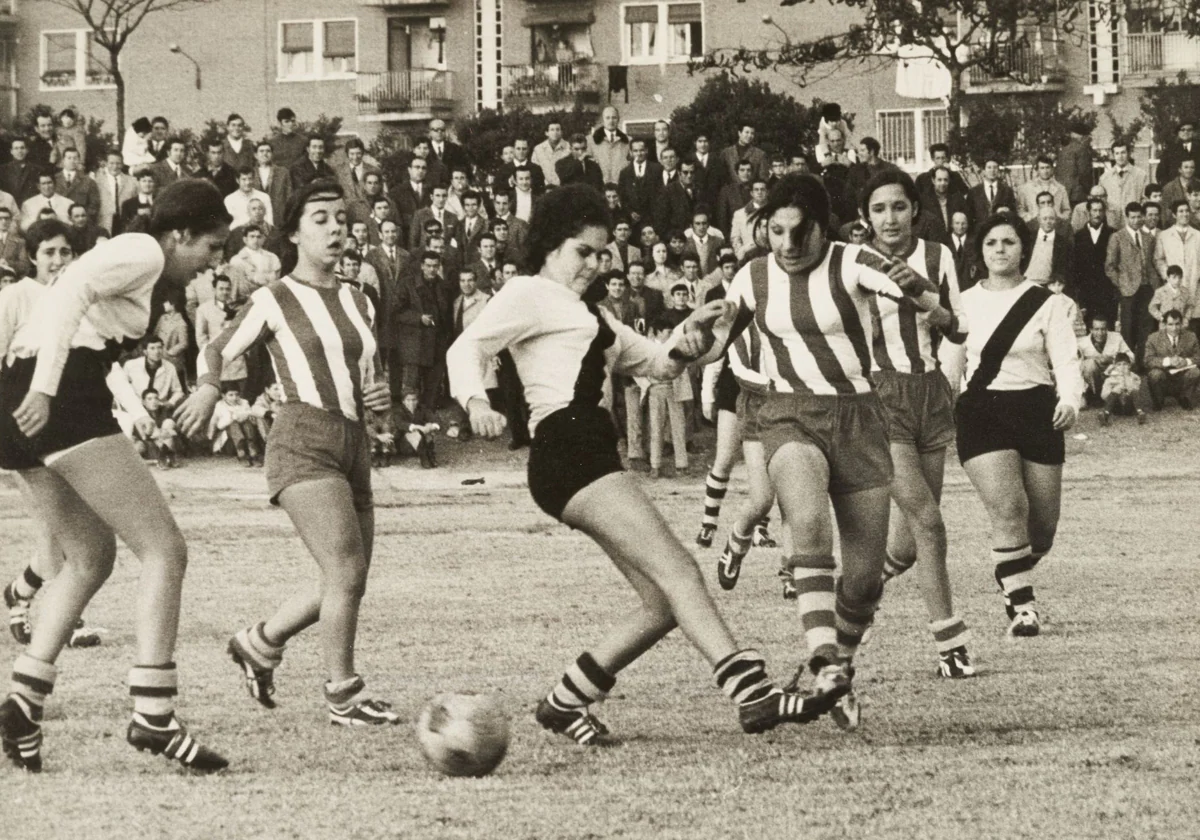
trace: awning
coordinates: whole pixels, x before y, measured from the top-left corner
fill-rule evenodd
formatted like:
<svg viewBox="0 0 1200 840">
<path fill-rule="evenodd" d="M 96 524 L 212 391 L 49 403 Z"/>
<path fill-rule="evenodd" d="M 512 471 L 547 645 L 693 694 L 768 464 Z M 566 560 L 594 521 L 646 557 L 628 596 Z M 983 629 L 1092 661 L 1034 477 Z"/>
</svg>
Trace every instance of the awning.
<svg viewBox="0 0 1200 840">
<path fill-rule="evenodd" d="M 596 21 L 592 3 L 588 2 L 544 2 L 528 6 L 525 14 L 520 24 L 525 27 L 560 24 L 590 25 Z"/>
</svg>

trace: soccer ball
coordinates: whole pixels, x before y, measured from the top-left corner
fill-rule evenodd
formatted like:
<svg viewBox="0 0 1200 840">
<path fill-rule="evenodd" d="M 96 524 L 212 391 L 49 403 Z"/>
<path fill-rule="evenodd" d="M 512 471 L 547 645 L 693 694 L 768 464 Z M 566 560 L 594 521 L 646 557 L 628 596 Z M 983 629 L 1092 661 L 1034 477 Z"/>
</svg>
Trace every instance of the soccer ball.
<svg viewBox="0 0 1200 840">
<path fill-rule="evenodd" d="M 507 715 L 493 696 L 470 693 L 445 693 L 435 697 L 426 705 L 416 724 L 417 739 L 423 754 L 431 766 L 445 775 L 455 777 L 480 777 L 490 774 L 505 757 L 509 741 L 509 725 Z"/>
</svg>

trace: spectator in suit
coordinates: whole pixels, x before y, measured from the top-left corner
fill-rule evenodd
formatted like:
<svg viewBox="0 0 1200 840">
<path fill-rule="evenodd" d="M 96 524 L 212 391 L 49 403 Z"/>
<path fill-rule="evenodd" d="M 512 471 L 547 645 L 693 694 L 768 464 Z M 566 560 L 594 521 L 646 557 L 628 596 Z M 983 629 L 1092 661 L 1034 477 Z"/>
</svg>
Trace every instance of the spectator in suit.
<svg viewBox="0 0 1200 840">
<path fill-rule="evenodd" d="M 67 148 L 62 153 L 62 170 L 55 178 L 55 191 L 73 203 L 83 206 L 86 210 L 90 221 L 94 222 L 99 218 L 100 204 L 99 190 L 95 182 L 81 169 L 79 152 L 73 148 Z"/>
<path fill-rule="evenodd" d="M 223 197 L 228 195 L 238 189 L 238 173 L 223 161 L 223 141 L 212 141 L 205 145 L 205 163 L 196 173 L 196 177 L 208 180 L 216 186 Z"/>
<path fill-rule="evenodd" d="M 52 171 L 59 164 L 54 133 L 53 116 L 41 114 L 35 118 L 34 132 L 27 138 L 28 159 L 33 165 L 44 171 Z"/>
<path fill-rule="evenodd" d="M 1149 314 L 1160 325 L 1167 312 L 1175 309 L 1182 314 L 1185 325 L 1194 320 L 1194 299 L 1182 285 L 1184 271 L 1180 265 L 1172 265 L 1167 268 L 1166 283 L 1155 291 L 1148 308 Z"/>
<path fill-rule="evenodd" d="M 518 264 L 522 264 L 529 235 L 529 226 L 527 221 L 517 218 L 511 211 L 512 201 L 511 194 L 502 192 L 495 194 L 493 198 L 493 221 L 504 221 L 508 226 L 508 233 L 509 237 L 506 257 L 514 259 Z"/>
<path fill-rule="evenodd" d="M 274 159 L 274 151 L 270 141 L 262 140 L 255 145 L 254 189 L 267 194 L 272 210 L 282 214 L 287 206 L 287 202 L 291 194 L 291 176 L 286 168 L 277 164 Z"/>
<path fill-rule="evenodd" d="M 1067 192 L 1069 202 L 1072 206 L 1086 201 L 1094 181 L 1090 135 L 1090 128 L 1085 124 L 1077 122 L 1070 127 L 1068 141 L 1059 152 L 1056 167 L 1057 176 Z"/>
<path fill-rule="evenodd" d="M 660 236 L 665 238 L 671 231 L 688 229 L 691 225 L 696 204 L 696 195 L 693 182 L 695 164 L 689 160 L 678 166 L 678 176 L 666 183 L 657 195 L 654 213 L 654 225 Z M 669 161 L 673 161 L 675 157 L 674 149 L 666 149 L 663 156 Z M 664 177 L 668 173 L 664 168 Z"/>
<path fill-rule="evenodd" d="M 975 254 L 975 244 L 970 232 L 969 220 L 966 212 L 959 210 L 952 215 L 950 235 L 947 244 L 950 248 L 954 260 L 956 276 L 960 290 L 966 290 L 978 281 Z"/>
<path fill-rule="evenodd" d="M 699 197 L 699 203 L 711 209 L 718 206 L 721 188 L 725 185 L 724 174 L 724 164 L 710 152 L 710 142 L 707 135 L 701 134 L 695 138 L 691 158 L 695 164 L 694 186 Z"/>
<path fill-rule="evenodd" d="M 532 188 L 536 194 L 540 194 L 545 188 L 545 178 L 541 168 L 533 163 L 530 158 L 530 145 L 528 140 L 523 138 L 516 138 L 513 142 L 513 151 L 514 155 L 512 163 L 503 165 L 497 173 L 497 182 L 501 190 L 509 190 L 515 188 L 515 172 L 521 168 L 527 168 L 530 172 Z"/>
<path fill-rule="evenodd" d="M 408 164 L 408 178 L 403 184 L 393 185 L 390 196 L 399 212 L 400 223 L 405 224 L 413 218 L 418 210 L 431 204 L 430 188 L 426 181 L 428 165 L 424 158 L 414 157 Z"/>
<path fill-rule="evenodd" d="M 14 228 L 13 220 L 15 214 L 7 207 L 0 207 L 0 268 L 9 269 L 17 278 L 26 276 L 32 268 L 32 263 L 28 257 L 24 239 Z"/>
<path fill-rule="evenodd" d="M 756 246 L 754 214 L 766 204 L 768 194 L 765 179 L 757 178 L 751 183 L 749 200 L 735 211 L 731 225 L 728 239 L 739 261 L 743 260 Z"/>
<path fill-rule="evenodd" d="M 610 105 L 604 108 L 601 117 L 601 126 L 594 131 L 590 137 L 589 152 L 592 157 L 600 166 L 604 183 L 617 183 L 621 172 L 626 167 L 631 151 L 631 141 L 628 135 L 619 130 L 619 110 Z"/>
<path fill-rule="evenodd" d="M 148 167 L 142 169 L 137 176 L 137 191 L 134 196 L 122 203 L 117 226 L 119 230 L 113 233 L 128 231 L 135 219 L 142 219 L 143 223 L 148 223 L 152 210 L 154 195 L 156 191 L 156 183 L 154 173 Z"/>
<path fill-rule="evenodd" d="M 1038 156 L 1035 165 L 1035 177 L 1021 186 L 1017 196 L 1018 200 L 1017 211 L 1022 219 L 1028 222 L 1038 219 L 1038 196 L 1044 192 L 1050 193 L 1053 198 L 1053 206 L 1057 214 L 1065 220 L 1070 217 L 1071 205 L 1066 189 L 1055 177 L 1055 167 L 1053 162 L 1048 156 Z"/>
<path fill-rule="evenodd" d="M 146 141 L 146 150 L 155 162 L 160 162 L 166 158 L 169 150 L 170 142 L 170 123 L 164 116 L 155 116 L 150 122 L 150 131 Z"/>
<path fill-rule="evenodd" d="M 447 196 L 447 208 L 461 219 L 464 215 L 462 201 L 463 195 L 471 188 L 469 174 L 465 169 L 455 169 L 450 174 L 449 184 Z M 432 181 L 427 177 L 426 182 L 431 187 L 438 185 L 437 181 Z M 502 189 L 508 190 L 512 188 L 506 186 Z"/>
<path fill-rule="evenodd" d="M 1088 206 L 1090 201 L 1097 198 L 1104 202 L 1107 207 L 1108 196 L 1104 187 L 1099 183 L 1090 188 L 1088 198 L 1074 207 L 1070 218 L 1070 228 L 1073 233 L 1081 230 L 1089 223 L 1090 213 Z"/>
<path fill-rule="evenodd" d="M 573 153 L 574 136 L 569 142 L 563 140 L 563 127 L 561 121 L 553 120 L 547 124 L 545 139 L 534 147 L 531 157 L 532 163 L 540 168 L 544 176 L 545 186 L 558 186 L 562 184 L 558 167 L 559 162 L 571 157 Z M 581 135 L 576 135 L 583 141 L 585 156 L 587 148 L 586 138 Z M 593 161 L 597 174 L 600 167 Z M 602 185 L 602 176 L 599 177 Z"/>
<path fill-rule="evenodd" d="M 1192 226 L 1192 209 L 1186 200 L 1178 200 L 1173 208 L 1174 222 L 1172 226 L 1158 233 L 1154 240 L 1154 266 L 1161 282 L 1166 283 L 1168 266 L 1179 266 L 1182 270 L 1182 287 L 1190 299 L 1196 300 L 1200 277 L 1200 232 Z"/>
<path fill-rule="evenodd" d="M 1153 323 L 1148 312 L 1148 305 L 1159 278 L 1153 268 L 1153 238 L 1142 232 L 1142 206 L 1135 202 L 1126 206 L 1126 224 L 1110 238 L 1105 267 L 1106 273 L 1120 295 L 1119 310 L 1120 332 L 1128 345 L 1138 351 L 1142 349 Z"/>
<path fill-rule="evenodd" d="M 750 202 L 754 184 L 761 180 L 764 190 L 766 190 L 766 177 L 755 178 L 753 174 L 753 165 L 748 161 L 743 161 L 738 165 L 735 179 L 722 189 L 716 211 L 717 226 L 731 242 L 735 216 L 738 210 L 743 208 Z"/>
<path fill-rule="evenodd" d="M 167 152 L 163 160 L 157 162 L 150 167 L 155 174 L 156 182 L 160 187 L 164 187 L 176 181 L 190 176 L 185 164 L 186 150 L 186 144 L 179 138 L 171 138 L 167 143 Z"/>
<path fill-rule="evenodd" d="M 951 193 L 952 173 L 948 167 L 940 166 L 934 168 L 932 175 L 931 191 L 921 195 L 922 206 L 917 228 L 917 234 L 920 238 L 949 245 L 950 240 L 953 216 L 956 212 L 969 213 L 969 203 L 964 195 Z"/>
<path fill-rule="evenodd" d="M 100 201 L 100 208 L 97 221 L 100 225 L 114 234 L 117 225 L 122 204 L 137 194 L 137 184 L 135 178 L 124 173 L 122 157 L 119 150 L 113 148 L 107 152 L 104 165 L 99 169 L 94 177 L 98 190 Z"/>
<path fill-rule="evenodd" d="M 374 200 L 371 215 L 367 217 L 366 222 L 368 237 L 368 245 L 377 246 L 382 242 L 382 230 L 384 223 L 390 221 L 399 223 L 394 214 L 394 207 L 391 201 L 385 196 L 377 196 Z M 401 235 L 402 242 L 404 226 L 400 223 Z"/>
<path fill-rule="evenodd" d="M 688 248 L 696 253 L 701 274 L 708 275 L 717 269 L 719 253 L 727 243 L 720 231 L 711 226 L 709 210 L 702 206 L 697 206 L 693 211 L 690 223 L 685 232 Z"/>
<path fill-rule="evenodd" d="M 981 174 L 981 182 L 970 188 L 969 193 L 971 209 L 970 219 L 981 221 L 987 219 L 1001 207 L 1017 208 L 1017 200 L 1014 192 L 1010 186 L 1001 179 L 1001 169 L 1000 162 L 994 158 L 990 158 L 985 161 Z"/>
<path fill-rule="evenodd" d="M 273 209 L 270 198 L 265 192 L 258 190 L 254 187 L 255 175 L 253 167 L 245 166 L 237 174 L 237 189 L 225 197 L 225 207 L 232 217 L 231 226 L 242 226 L 249 222 L 249 203 L 256 200 L 262 203 L 265 209 L 265 219 L 267 223 L 273 225 L 274 221 Z"/>
<path fill-rule="evenodd" d="M 1149 236 L 1154 237 L 1160 232 L 1163 226 L 1161 205 L 1158 201 L 1148 200 L 1143 203 L 1143 229 Z"/>
<path fill-rule="evenodd" d="M 88 166 L 91 162 L 88 156 L 86 122 L 80 124 L 79 117 L 72 108 L 62 109 L 58 116 L 58 126 L 56 130 L 56 148 L 60 162 L 63 152 L 68 148 L 74 148 L 80 154 L 80 167 L 82 171 L 88 171 Z"/>
<path fill-rule="evenodd" d="M 298 132 L 298 123 L 296 115 L 290 107 L 279 108 L 276 115 L 277 126 L 269 141 L 273 150 L 273 160 L 275 164 L 287 169 L 300 162 L 307 153 L 309 138 Z"/>
<path fill-rule="evenodd" d="M 408 244 L 410 252 L 418 253 L 426 250 L 426 224 L 430 219 L 438 222 L 438 230 L 448 239 L 457 240 L 461 236 L 460 221 L 457 216 L 446 208 L 447 188 L 441 185 L 430 188 L 431 202 L 429 207 L 418 209 L 408 226 L 409 230 Z"/>
<path fill-rule="evenodd" d="M 662 168 L 661 179 L 661 187 L 663 190 L 678 178 L 679 166 L 679 157 L 676 151 L 671 148 L 666 148 L 661 151 L 659 162 Z"/>
<path fill-rule="evenodd" d="M 1067 226 L 1061 225 L 1061 221 L 1052 207 L 1042 207 L 1038 219 L 1038 228 L 1034 234 L 1030 260 L 1024 274 L 1027 279 L 1045 286 L 1053 280 L 1065 285 L 1072 276 L 1071 267 L 1071 238 L 1073 234 Z"/>
<path fill-rule="evenodd" d="M 933 181 L 938 168 L 946 168 L 950 173 L 950 181 L 948 194 L 966 198 L 969 192 L 966 183 L 961 174 L 950 169 L 951 154 L 949 146 L 944 143 L 935 143 L 929 147 L 930 158 L 933 163 L 929 170 L 918 175 L 915 182 L 923 206 L 927 207 L 931 206 L 929 200 L 933 197 L 934 191 Z"/>
<path fill-rule="evenodd" d="M 1178 165 L 1177 176 L 1163 186 L 1161 202 L 1168 212 L 1164 220 L 1167 225 L 1173 224 L 1173 208 L 1180 201 L 1186 201 L 1189 192 L 1196 183 L 1195 177 L 1197 168 L 1196 161 L 1190 158 L 1183 158 Z"/>
<path fill-rule="evenodd" d="M 640 263 L 643 258 L 640 249 L 630 241 L 632 230 L 630 222 L 626 219 L 617 219 L 613 227 L 613 241 L 606 246 L 606 250 L 611 254 L 613 269 L 627 275 L 630 264 Z"/>
<path fill-rule="evenodd" d="M 1163 184 L 1175 177 L 1179 170 L 1180 161 L 1191 160 L 1200 167 L 1200 145 L 1194 140 L 1195 124 L 1191 119 L 1184 119 L 1177 126 L 1177 136 L 1175 140 L 1167 144 L 1160 157 L 1155 173 L 1155 179 L 1159 184 Z"/>
<path fill-rule="evenodd" d="M 397 296 L 392 310 L 396 322 L 402 385 L 401 392 L 420 394 L 422 407 L 432 412 L 437 410 L 445 371 L 445 355 L 451 333 L 451 305 L 446 300 L 440 276 L 441 260 L 436 253 L 428 251 L 421 255 L 420 272 L 408 272 L 398 285 Z"/>
<path fill-rule="evenodd" d="M 408 221 L 403 218 L 397 205 L 385 192 L 382 173 L 375 171 L 368 171 L 364 176 L 364 180 L 357 187 L 352 198 L 347 200 L 347 210 L 348 218 L 352 221 L 359 221 L 368 219 L 374 212 L 376 204 L 381 200 L 388 201 L 391 209 L 389 217 L 400 221 L 402 229 L 408 226 Z"/>
<path fill-rule="evenodd" d="M 497 240 L 493 233 L 485 231 L 478 241 L 476 254 L 477 258 L 472 261 L 468 259 L 468 267 L 475 271 L 476 281 L 479 288 L 486 292 L 492 292 L 492 280 L 496 273 L 501 267 L 497 254 Z"/>
<path fill-rule="evenodd" d="M 1086 321 L 1098 319 L 1111 322 L 1117 317 L 1117 298 L 1113 285 L 1104 272 L 1109 243 L 1114 231 L 1106 222 L 1107 212 L 1105 202 L 1094 197 L 1087 202 L 1088 224 L 1073 235 L 1073 279 L 1070 284 Z"/>
<path fill-rule="evenodd" d="M 599 191 L 603 191 L 603 176 L 599 164 L 587 155 L 588 146 L 586 136 L 577 133 L 570 139 L 568 155 L 558 157 L 554 166 L 554 183 L 559 186 L 574 183 L 582 183 L 590 185 Z"/>
<path fill-rule="evenodd" d="M 481 194 L 473 190 L 469 190 L 462 196 L 463 214 L 459 228 L 458 246 L 468 264 L 474 262 L 478 254 L 479 242 L 488 231 L 488 225 L 486 220 L 480 212 L 482 201 Z"/>
<path fill-rule="evenodd" d="M 534 202 L 539 194 L 533 187 L 532 178 L 532 171 L 530 167 L 518 167 L 514 172 L 515 185 L 510 194 L 510 200 L 514 215 L 519 219 L 528 223 L 531 217 Z"/>
<path fill-rule="evenodd" d="M 324 138 L 317 135 L 311 135 L 307 141 L 305 156 L 290 166 L 289 172 L 293 191 L 297 190 L 314 180 L 327 178 L 336 179 L 336 174 L 325 161 L 326 151 Z"/>
<path fill-rule="evenodd" d="M 618 185 L 614 183 L 606 183 L 603 190 L 605 199 L 606 206 L 612 218 L 629 218 L 628 214 L 622 204 Z"/>
<path fill-rule="evenodd" d="M 451 167 L 433 158 L 430 143 L 427 138 L 418 138 L 414 143 L 412 151 L 413 158 L 420 158 L 426 162 L 426 175 L 425 182 L 427 186 L 451 184 L 453 172 L 461 170 L 469 181 L 470 175 L 470 164 L 459 164 Z M 452 210 L 456 209 L 451 205 Z"/>
<path fill-rule="evenodd" d="M 1129 143 L 1119 142 L 1111 146 L 1112 165 L 1100 178 L 1100 185 L 1104 187 L 1107 198 L 1107 224 L 1114 229 L 1124 226 L 1123 209 L 1128 203 L 1143 201 L 1144 191 L 1149 182 L 1147 172 L 1131 162 Z"/>
<path fill-rule="evenodd" d="M 664 296 L 661 292 L 646 285 L 647 270 L 645 264 L 641 262 L 630 263 L 625 275 L 627 282 L 627 296 L 635 308 L 635 318 L 645 319 L 647 323 L 661 313 L 665 308 Z"/>
<path fill-rule="evenodd" d="M 230 278 L 222 274 L 215 274 L 212 280 L 214 292 L 213 299 L 202 303 L 197 307 L 195 314 L 195 333 L 198 350 L 202 352 L 207 345 L 221 333 L 237 314 L 237 308 L 233 303 L 233 286 Z M 244 356 L 240 356 L 231 362 L 224 363 L 221 370 L 220 380 L 223 387 L 226 383 L 236 386 L 240 390 L 244 390 L 247 377 L 247 364 Z"/>
<path fill-rule="evenodd" d="M 11 141 L 10 146 L 11 160 L 0 167 L 0 188 L 13 196 L 18 205 L 22 205 L 27 200 L 37 194 L 40 168 L 28 159 L 29 152 L 27 142 L 24 138 L 18 137 Z"/>
<path fill-rule="evenodd" d="M 394 220 L 386 220 L 381 227 L 381 242 L 379 247 L 373 249 L 366 258 L 375 270 L 380 282 L 380 294 L 383 313 L 386 317 L 377 319 L 377 330 L 381 343 L 381 347 L 388 350 L 394 350 L 397 346 L 393 323 L 386 320 L 392 316 L 400 281 L 409 260 L 409 253 L 400 247 L 400 228 Z M 397 385 L 399 383 L 399 369 L 395 371 Z M 388 359 L 389 368 L 395 359 Z"/>
<path fill-rule="evenodd" d="M 1119 354 L 1123 354 L 1132 359 L 1133 353 L 1120 334 L 1109 330 L 1109 322 L 1100 316 L 1090 319 L 1089 334 L 1078 339 L 1078 345 L 1081 362 L 1081 371 L 1088 386 L 1088 391 L 1085 396 L 1092 405 L 1102 404 L 1101 396 L 1105 375 Z"/>
<path fill-rule="evenodd" d="M 436 118 L 429 124 L 429 144 L 430 150 L 428 160 L 439 164 L 448 171 L 458 168 L 462 168 L 469 172 L 471 167 L 471 160 L 465 149 L 460 145 L 449 140 L 447 126 L 444 120 Z"/>
<path fill-rule="evenodd" d="M 1143 360 L 1147 373 L 1147 383 L 1154 411 L 1161 411 L 1167 396 L 1175 398 L 1183 410 L 1190 411 L 1194 405 L 1196 388 L 1200 381 L 1200 370 L 1196 366 L 1200 359 L 1200 345 L 1195 334 L 1183 327 L 1183 315 L 1175 309 L 1164 314 L 1162 328 L 1146 338 Z"/>
<path fill-rule="evenodd" d="M 743 162 L 751 163 L 752 174 L 760 176 L 765 180 L 769 178 L 769 167 L 767 157 L 763 150 L 754 145 L 756 130 L 752 124 L 744 123 L 738 127 L 737 141 L 721 151 L 720 158 L 724 165 L 727 181 L 731 183 L 738 180 L 739 165 Z"/>
<path fill-rule="evenodd" d="M 278 279 L 281 273 L 281 262 L 278 256 L 265 249 L 266 233 L 261 227 L 252 224 L 245 227 L 242 233 L 244 246 L 229 262 L 227 269 L 228 275 L 233 282 L 234 298 L 239 304 L 243 303 L 257 290 Z"/>
<path fill-rule="evenodd" d="M 252 199 L 248 202 L 247 209 L 248 218 L 245 224 L 231 228 L 225 244 L 225 260 L 231 259 L 242 250 L 245 245 L 245 234 L 251 227 L 255 227 L 262 231 L 264 238 L 264 248 L 277 256 L 282 256 L 282 239 L 276 227 L 266 221 L 266 206 L 260 199 Z"/>
<path fill-rule="evenodd" d="M 85 207 L 79 204 L 73 204 L 69 211 L 71 233 L 70 242 L 77 257 L 89 251 L 100 242 L 105 241 L 110 237 L 108 232 L 92 221 Z"/>
<path fill-rule="evenodd" d="M 362 141 L 357 138 L 352 138 L 344 145 L 345 159 L 344 165 L 337 167 L 337 176 L 347 196 L 348 202 L 363 197 L 367 176 L 374 174 L 379 176 L 380 185 L 382 185 L 382 174 L 379 168 L 365 162 L 366 149 Z"/>
<path fill-rule="evenodd" d="M 226 126 L 226 135 L 223 141 L 223 162 L 236 172 L 253 167 L 255 163 L 255 155 L 254 144 L 245 134 L 245 121 L 238 113 L 228 115 Z"/>
<path fill-rule="evenodd" d="M 21 225 L 23 230 L 28 230 L 31 225 L 38 220 L 40 212 L 46 209 L 53 210 L 57 218 L 64 222 L 69 224 L 69 211 L 73 202 L 57 193 L 55 189 L 55 176 L 49 172 L 44 172 L 38 176 L 38 194 L 26 200 L 21 206 Z"/>
</svg>

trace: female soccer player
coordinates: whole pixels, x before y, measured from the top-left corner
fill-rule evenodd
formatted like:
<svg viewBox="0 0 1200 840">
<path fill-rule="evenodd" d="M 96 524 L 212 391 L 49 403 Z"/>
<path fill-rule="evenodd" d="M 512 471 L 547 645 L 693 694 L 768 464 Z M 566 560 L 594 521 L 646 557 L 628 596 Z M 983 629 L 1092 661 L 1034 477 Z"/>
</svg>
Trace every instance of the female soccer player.
<svg viewBox="0 0 1200 840">
<path fill-rule="evenodd" d="M 611 691 L 617 675 L 678 625 L 711 665 L 718 685 L 738 704 L 741 727 L 748 733 L 766 731 L 781 723 L 811 721 L 837 701 L 782 692 L 768 679 L 764 660 L 756 650 L 739 649 L 706 590 L 696 564 L 636 482 L 622 471 L 612 417 L 600 406 L 607 365 L 620 374 L 670 380 L 681 374 L 687 363 L 711 348 L 710 326 L 727 310 L 724 303 L 705 304 L 665 343 L 656 343 L 605 315 L 586 294 L 598 274 L 598 254 L 606 247 L 610 219 L 602 196 L 589 186 L 568 184 L 542 197 L 535 205 L 527 245 L 527 262 L 538 274 L 511 279 L 452 346 L 447 358 L 453 395 L 466 407 L 476 433 L 492 438 L 503 432 L 504 418 L 490 409 L 482 378 L 492 358 L 506 346 L 511 351 L 531 409 L 529 484 L 534 501 L 549 515 L 589 535 L 607 553 L 641 598 L 642 604 L 595 647 L 579 656 L 535 711 L 541 726 L 588 746 L 599 742 L 607 731 L 587 710 Z"/>
<path fill-rule="evenodd" d="M 221 367 L 265 343 L 285 397 L 268 437 L 266 461 L 267 483 L 272 502 L 284 508 L 320 568 L 320 584 L 287 600 L 271 618 L 238 632 L 229 642 L 228 652 L 244 674 L 250 695 L 267 708 L 274 708 L 274 670 L 281 664 L 285 642 L 320 619 L 327 680 L 324 691 L 331 723 L 348 726 L 395 724 L 400 718 L 387 704 L 368 698 L 353 659 L 359 612 L 373 549 L 374 515 L 371 482 L 371 445 L 365 426 L 365 411 L 389 411 L 392 402 L 387 384 L 375 380 L 377 347 L 372 332 L 374 309 L 361 291 L 340 282 L 336 272 L 344 251 L 344 191 L 335 181 L 318 179 L 290 198 L 280 230 L 296 247 L 295 264 L 283 278 L 255 291 L 231 324 L 207 346 L 198 364 L 200 387 L 176 413 L 183 431 L 189 435 L 206 425 L 218 400 Z"/>
<path fill-rule="evenodd" d="M 892 471 L 883 410 L 869 380 L 871 319 L 869 306 L 876 293 L 908 300 L 924 311 L 938 304 L 937 293 L 902 261 L 888 261 L 858 246 L 827 242 L 831 202 L 820 180 L 807 174 L 788 174 L 775 185 L 757 218 L 765 222 L 771 254 L 751 261 L 736 276 L 727 298 L 739 308 L 731 335 L 735 338 L 753 321 L 762 335 L 758 366 L 771 385 L 756 415 L 766 463 L 793 540 L 793 554 L 787 561 L 796 586 L 817 697 L 847 694 L 853 677 L 852 661 L 881 596 Z M 833 505 L 841 537 L 842 573 L 836 585 L 829 506 Z M 842 726 L 857 726 L 857 706 L 848 699 L 834 716 Z"/>
<path fill-rule="evenodd" d="M 118 353 L 141 338 L 148 329 L 152 293 L 160 281 L 180 287 L 219 260 L 230 222 L 221 195 L 209 182 L 189 179 L 174 183 L 157 195 L 147 233 L 125 233 L 101 244 L 67 267 L 35 307 L 28 332 L 22 331 L 11 346 L 17 359 L 0 374 L 0 467 L 21 471 L 31 489 L 39 511 L 64 552 L 65 562 L 54 587 L 47 592 L 29 646 L 14 664 L 10 694 L 0 707 L 0 738 L 5 754 L 19 767 L 36 772 L 41 769 L 41 712 L 58 674 L 54 664 L 87 604 L 112 572 L 118 535 L 143 564 L 136 614 L 136 665 L 127 676 L 135 708 L 126 739 L 137 749 L 163 755 L 197 771 L 214 771 L 228 766 L 225 758 L 198 743 L 176 716 L 177 673 L 174 658 L 186 555 L 184 540 L 153 477 L 115 421 L 106 378 Z"/>
<path fill-rule="evenodd" d="M 1009 634 L 1020 637 L 1036 636 L 1041 630 L 1032 583 L 1032 569 L 1052 548 L 1060 513 L 1062 466 L 1065 460 L 1064 432 L 1076 421 L 1085 389 L 1077 354 L 1077 344 L 1065 299 L 1022 277 L 1032 252 L 1024 227 L 1005 216 L 992 216 L 980 227 L 976 248 L 988 275 L 961 295 L 969 329 L 965 345 L 967 386 L 956 405 L 958 457 L 988 512 L 996 575 L 1010 620 Z"/>
<path fill-rule="evenodd" d="M 917 189 L 908 174 L 895 170 L 878 173 L 863 189 L 860 211 L 875 233 L 871 246 L 887 257 L 900 259 L 936 285 L 943 304 L 921 313 L 909 302 L 878 298 L 871 303 L 878 323 L 874 343 L 872 379 L 884 408 L 894 473 L 890 494 L 901 515 L 891 517 L 884 581 L 907 571 L 915 564 L 939 657 L 938 674 L 952 679 L 975 676 L 966 647 L 968 632 L 963 620 L 954 613 L 947 563 L 947 535 L 940 508 L 946 449 L 954 437 L 953 402 L 949 383 L 938 366 L 934 353 L 939 332 L 943 340 L 961 343 L 964 326 L 952 253 L 942 245 L 915 237 L 912 223 L 920 209 Z"/>
</svg>

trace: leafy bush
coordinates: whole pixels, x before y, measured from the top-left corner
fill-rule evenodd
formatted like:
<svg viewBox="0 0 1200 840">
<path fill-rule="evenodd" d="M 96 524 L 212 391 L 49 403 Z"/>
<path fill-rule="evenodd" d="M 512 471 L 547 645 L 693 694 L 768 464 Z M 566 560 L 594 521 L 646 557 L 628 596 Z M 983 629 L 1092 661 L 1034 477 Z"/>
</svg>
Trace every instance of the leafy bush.
<svg viewBox="0 0 1200 840">
<path fill-rule="evenodd" d="M 552 121 L 562 122 L 564 139 L 575 133 L 589 134 L 599 122 L 599 114 L 577 103 L 573 110 L 557 110 L 541 114 L 535 114 L 521 107 L 500 111 L 488 109 L 456 122 L 456 136 L 477 167 L 485 173 L 495 171 L 500 166 L 502 149 L 516 138 L 527 139 L 532 147 L 544 140 L 546 127 Z"/>
<path fill-rule="evenodd" d="M 1200 80 L 1192 80 L 1186 71 L 1181 71 L 1172 83 L 1160 78 L 1156 85 L 1144 90 L 1141 97 L 1141 112 L 1151 129 L 1155 144 L 1160 148 L 1175 138 L 1177 124 L 1184 119 L 1196 119 L 1200 112 Z"/>
<path fill-rule="evenodd" d="M 1064 108 L 1057 94 L 995 94 L 972 97 L 966 105 L 969 117 L 968 126 L 959 130 L 952 146 L 961 162 L 981 166 L 986 158 L 994 157 L 1003 164 L 1031 164 L 1040 155 L 1057 156 L 1073 126 L 1079 124 L 1087 126 L 1089 133 L 1096 128 L 1098 113 L 1075 106 Z"/>
</svg>

